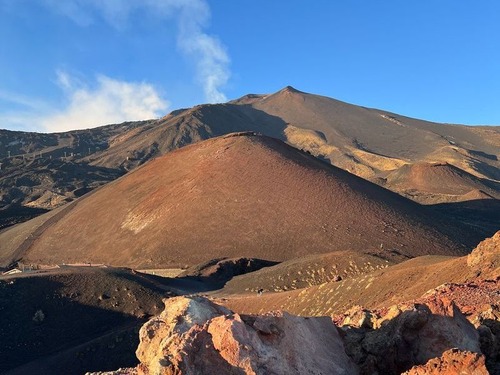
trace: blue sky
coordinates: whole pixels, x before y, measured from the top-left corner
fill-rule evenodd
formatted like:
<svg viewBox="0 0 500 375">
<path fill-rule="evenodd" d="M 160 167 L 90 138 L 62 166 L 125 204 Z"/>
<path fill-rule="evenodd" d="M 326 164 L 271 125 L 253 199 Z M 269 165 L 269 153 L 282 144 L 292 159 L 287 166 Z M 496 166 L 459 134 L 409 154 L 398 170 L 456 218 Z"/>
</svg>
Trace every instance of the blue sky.
<svg viewBox="0 0 500 375">
<path fill-rule="evenodd" d="M 231 1 L 179 0 L 0 0 L 0 128 L 43 131 L 58 131 L 96 126 L 121 121 L 159 117 L 174 109 L 209 102 L 222 102 L 250 93 L 272 93 L 289 84 L 300 90 L 328 96 L 355 104 L 388 110 L 404 115 L 441 122 L 500 125 L 500 2 L 495 0 L 468 1 L 464 0 L 379 1 L 367 0 L 332 1 L 276 0 Z"/>
</svg>

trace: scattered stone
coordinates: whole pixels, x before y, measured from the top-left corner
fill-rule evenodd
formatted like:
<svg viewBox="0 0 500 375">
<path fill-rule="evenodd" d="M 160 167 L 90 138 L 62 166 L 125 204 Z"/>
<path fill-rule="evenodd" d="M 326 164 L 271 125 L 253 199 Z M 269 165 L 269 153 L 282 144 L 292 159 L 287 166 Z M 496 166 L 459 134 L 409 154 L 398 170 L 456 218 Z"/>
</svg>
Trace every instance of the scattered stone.
<svg viewBox="0 0 500 375">
<path fill-rule="evenodd" d="M 100 301 L 110 299 L 110 296 L 104 293 L 102 294 L 97 298 L 100 300 Z"/>
<path fill-rule="evenodd" d="M 370 310 L 364 309 L 359 305 L 354 306 L 345 313 L 345 317 L 343 321 L 342 326 L 347 326 L 359 328 L 373 328 L 376 323 L 376 317 L 372 315 L 372 313 Z"/>
<path fill-rule="evenodd" d="M 94 372 L 88 372 L 84 375 L 143 375 L 145 374 L 140 374 L 136 368 L 121 368 L 119 369 L 114 371 Z"/>
<path fill-rule="evenodd" d="M 45 318 L 45 315 L 42 310 L 37 310 L 34 315 L 32 319 L 34 322 L 39 323 L 43 322 Z"/>
</svg>

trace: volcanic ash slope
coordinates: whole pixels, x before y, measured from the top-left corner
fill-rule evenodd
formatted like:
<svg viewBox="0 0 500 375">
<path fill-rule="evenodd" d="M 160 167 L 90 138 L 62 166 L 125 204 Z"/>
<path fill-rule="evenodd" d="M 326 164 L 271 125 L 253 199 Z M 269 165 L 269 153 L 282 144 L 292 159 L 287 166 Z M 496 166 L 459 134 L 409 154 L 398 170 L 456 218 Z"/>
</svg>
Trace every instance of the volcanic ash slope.
<svg viewBox="0 0 500 375">
<path fill-rule="evenodd" d="M 384 253 L 391 250 L 409 257 L 428 254 L 462 255 L 474 237 L 470 233 L 441 220 L 424 207 L 272 138 L 251 133 L 237 133 L 209 140 L 185 147 L 154 160 L 119 179 L 67 206 L 62 214 L 52 216 L 37 230 L 29 222 L 16 227 L 17 240 L 2 241 L 9 236 L 9 230 L 0 235 L 1 258 L 12 261 L 16 257 L 34 263 L 90 262 L 133 267 L 174 267 L 195 264 L 218 257 L 253 257 L 280 261 L 311 254 L 343 250 Z"/>
</svg>

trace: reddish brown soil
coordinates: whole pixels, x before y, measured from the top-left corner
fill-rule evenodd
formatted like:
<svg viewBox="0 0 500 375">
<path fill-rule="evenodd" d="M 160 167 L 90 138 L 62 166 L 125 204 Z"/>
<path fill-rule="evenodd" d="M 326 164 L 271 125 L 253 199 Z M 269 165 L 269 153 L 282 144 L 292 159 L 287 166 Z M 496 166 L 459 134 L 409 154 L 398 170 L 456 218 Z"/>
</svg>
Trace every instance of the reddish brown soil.
<svg viewBox="0 0 500 375">
<path fill-rule="evenodd" d="M 453 165 L 446 163 L 433 163 L 421 162 L 410 165 L 406 165 L 389 174 L 386 179 L 385 184 L 394 190 L 414 199 L 424 203 L 435 203 L 470 200 L 500 198 L 500 193 L 490 181 L 484 181 L 477 177 Z"/>
<path fill-rule="evenodd" d="M 332 281 L 339 281 L 343 279 L 355 277 L 370 273 L 375 270 L 385 268 L 405 259 L 396 256 L 392 259 L 385 259 L 375 256 L 352 251 L 342 251 L 323 254 L 317 254 L 290 260 L 271 267 L 267 267 L 258 271 L 236 277 L 229 281 L 224 288 L 224 293 L 235 294 L 257 293 L 260 289 L 263 293 L 272 292 L 279 292 L 298 289 L 326 283 Z"/>
<path fill-rule="evenodd" d="M 460 284 L 452 283 L 448 283 L 439 287 L 434 291 L 425 295 L 413 302 L 418 303 L 426 303 L 433 300 L 445 298 L 454 302 L 466 316 L 475 316 L 480 312 L 485 311 L 485 306 L 500 305 L 500 279 L 496 280 L 482 280 Z"/>
<path fill-rule="evenodd" d="M 87 130 L 53 134 L 24 133 L 0 130 L 0 158 L 3 166 L 0 178 L 0 211 L 0 225 L 10 225 L 41 213 L 16 206 L 28 204 L 34 208 L 52 209 L 85 193 L 160 155 L 199 141 L 233 132 L 254 131 L 278 138 L 321 157 L 335 165 L 366 178 L 373 178 L 398 168 L 402 165 L 423 162 L 447 162 L 473 175 L 486 180 L 498 196 L 500 175 L 500 128 L 441 124 L 410 118 L 379 110 L 361 107 L 325 97 L 301 92 L 290 86 L 271 95 L 249 95 L 225 104 L 204 105 L 174 111 L 161 119 L 113 125 Z M 418 200 L 426 195 L 410 185 L 411 197 Z M 440 202 L 449 201 L 449 196 L 440 195 Z M 398 191 L 389 182 L 385 187 Z M 15 157 L 7 158 L 8 151 Z"/>
<path fill-rule="evenodd" d="M 264 293 L 260 296 L 255 293 L 241 294 L 225 294 L 223 290 L 214 296 L 231 309 L 240 313 L 261 313 L 271 310 L 284 310 L 294 314 L 309 316 L 334 315 L 343 313 L 353 306 L 358 304 L 371 309 L 391 306 L 400 302 L 418 298 L 428 291 L 437 287 L 442 284 L 452 282 L 463 282 L 469 278 L 470 272 L 467 266 L 465 257 L 457 258 L 428 256 L 417 258 L 380 270 L 355 277 L 349 277 L 339 282 L 331 282 L 302 289 L 279 293 Z"/>
<path fill-rule="evenodd" d="M 473 234 L 442 220 L 424 208 L 387 190 L 325 163 L 272 138 L 247 134 L 239 134 L 217 138 L 183 148 L 157 159 L 74 203 L 74 207 L 41 232 L 34 235 L 19 229 L 29 243 L 19 245 L 25 248 L 21 255 L 25 262 L 48 264 L 87 262 L 125 266 L 163 268 L 196 264 L 217 257 L 253 257 L 272 260 L 284 260 L 316 253 L 323 253 L 339 250 L 368 251 L 386 253 L 396 252 L 410 257 L 427 254 L 462 254 L 477 241 Z M 2 250 L 2 257 L 16 252 L 19 246 Z M 8 231 L 0 237 L 9 236 Z"/>
</svg>

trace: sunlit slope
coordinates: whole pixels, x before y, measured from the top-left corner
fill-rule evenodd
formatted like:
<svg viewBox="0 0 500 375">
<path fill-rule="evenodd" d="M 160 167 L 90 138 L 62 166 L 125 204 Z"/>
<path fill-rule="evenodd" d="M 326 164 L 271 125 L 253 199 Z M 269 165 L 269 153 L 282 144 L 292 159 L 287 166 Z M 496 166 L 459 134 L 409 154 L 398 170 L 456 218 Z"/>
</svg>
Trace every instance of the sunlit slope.
<svg viewBox="0 0 500 375">
<path fill-rule="evenodd" d="M 235 134 L 213 139 L 183 148 L 156 159 L 117 180 L 71 204 L 61 215 L 52 219 L 34 234 L 26 224 L 25 242 L 13 249 L 2 249 L 4 253 L 16 254 L 25 261 L 36 263 L 90 262 L 132 266 L 184 266 L 219 257 L 253 257 L 272 260 L 284 260 L 315 253 L 324 253 L 339 250 L 352 250 L 366 252 L 394 252 L 412 256 L 427 254 L 462 254 L 477 242 L 475 236 L 429 212 L 426 208 L 378 186 L 319 160 L 276 139 L 252 134 Z M 8 231 L 0 235 L 0 240 L 9 235 Z"/>
</svg>

